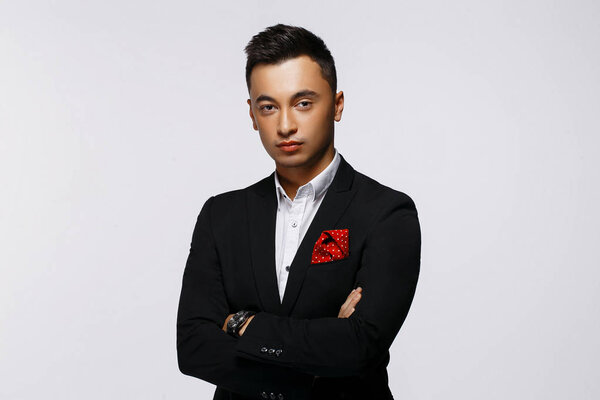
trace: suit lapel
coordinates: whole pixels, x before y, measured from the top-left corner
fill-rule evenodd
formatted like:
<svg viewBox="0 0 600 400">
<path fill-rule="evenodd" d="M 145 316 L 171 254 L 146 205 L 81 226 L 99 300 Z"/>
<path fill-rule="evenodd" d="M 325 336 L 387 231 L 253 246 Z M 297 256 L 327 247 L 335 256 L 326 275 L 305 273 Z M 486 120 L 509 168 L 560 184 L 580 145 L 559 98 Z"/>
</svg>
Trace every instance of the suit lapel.
<svg viewBox="0 0 600 400">
<path fill-rule="evenodd" d="M 260 298 L 265 311 L 279 315 L 289 315 L 300 291 L 306 272 L 310 265 L 313 247 L 323 230 L 335 228 L 335 224 L 344 213 L 356 191 L 352 186 L 355 171 L 352 167 L 340 154 L 341 160 L 333 180 L 308 229 L 302 240 L 291 264 L 290 271 L 282 303 L 280 303 L 275 264 L 275 237 L 277 202 L 274 180 L 274 172 L 262 180 L 251 186 L 248 195 L 248 203 L 249 229 L 253 269 Z"/>
<path fill-rule="evenodd" d="M 281 306 L 280 302 L 275 262 L 275 238 L 277 203 L 273 173 L 250 187 L 247 203 L 247 212 L 249 223 L 249 238 L 253 269 L 258 292 L 264 311 L 279 315 Z"/>
</svg>

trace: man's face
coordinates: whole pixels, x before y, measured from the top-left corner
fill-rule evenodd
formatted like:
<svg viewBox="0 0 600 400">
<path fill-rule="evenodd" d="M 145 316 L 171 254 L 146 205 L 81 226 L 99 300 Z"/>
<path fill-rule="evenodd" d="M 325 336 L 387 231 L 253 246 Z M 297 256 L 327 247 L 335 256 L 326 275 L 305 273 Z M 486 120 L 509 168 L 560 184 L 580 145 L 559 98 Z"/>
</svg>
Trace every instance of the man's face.
<svg viewBox="0 0 600 400">
<path fill-rule="evenodd" d="M 303 55 L 275 65 L 269 64 L 258 64 L 253 68 L 250 79 L 250 98 L 248 102 L 254 129 L 259 131 L 263 146 L 279 167 L 304 167 L 309 169 L 320 163 L 327 154 L 333 155 L 334 121 L 340 121 L 343 108 L 343 92 L 338 92 L 333 99 L 331 88 L 328 83 L 322 76 L 320 66 L 309 57 Z M 282 143 L 291 141 L 298 142 L 296 146 L 282 146 Z"/>
</svg>

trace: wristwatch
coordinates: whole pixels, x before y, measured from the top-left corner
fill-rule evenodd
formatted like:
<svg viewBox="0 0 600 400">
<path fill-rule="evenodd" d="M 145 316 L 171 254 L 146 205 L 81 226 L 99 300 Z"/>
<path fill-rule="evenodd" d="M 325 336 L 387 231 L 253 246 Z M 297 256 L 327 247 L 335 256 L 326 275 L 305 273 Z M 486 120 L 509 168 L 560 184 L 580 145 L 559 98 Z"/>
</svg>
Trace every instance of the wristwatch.
<svg viewBox="0 0 600 400">
<path fill-rule="evenodd" d="M 239 330 L 247 320 L 251 316 L 255 314 L 255 312 L 246 310 L 241 310 L 243 311 L 239 311 L 232 316 L 227 323 L 227 333 L 235 337 L 240 337 Z"/>
</svg>

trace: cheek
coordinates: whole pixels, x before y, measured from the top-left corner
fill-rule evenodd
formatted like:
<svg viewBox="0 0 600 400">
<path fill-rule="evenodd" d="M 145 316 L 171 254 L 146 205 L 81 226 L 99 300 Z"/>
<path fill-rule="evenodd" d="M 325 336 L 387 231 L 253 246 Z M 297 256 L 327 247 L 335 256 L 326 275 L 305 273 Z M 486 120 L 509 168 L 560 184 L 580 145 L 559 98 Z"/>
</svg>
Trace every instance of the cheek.
<svg viewBox="0 0 600 400">
<path fill-rule="evenodd" d="M 314 141 L 315 140 L 320 141 L 324 141 L 328 140 L 329 133 L 333 124 L 326 111 L 321 111 L 323 112 L 313 114 L 309 116 L 304 116 L 298 120 L 300 130 L 312 137 Z"/>
<path fill-rule="evenodd" d="M 330 108 L 323 106 L 315 107 L 312 111 L 301 116 L 306 122 L 314 125 L 323 126 L 328 125 L 329 121 L 333 120 L 334 114 Z"/>
<path fill-rule="evenodd" d="M 275 151 L 275 144 L 277 141 L 277 132 L 275 127 L 272 127 L 270 121 L 258 121 L 257 119 L 258 132 L 262 145 L 269 154 L 273 154 Z"/>
<path fill-rule="evenodd" d="M 273 124 L 272 119 L 266 118 L 257 117 L 255 120 L 262 139 L 265 140 L 271 135 L 271 133 L 275 127 L 273 127 Z"/>
</svg>

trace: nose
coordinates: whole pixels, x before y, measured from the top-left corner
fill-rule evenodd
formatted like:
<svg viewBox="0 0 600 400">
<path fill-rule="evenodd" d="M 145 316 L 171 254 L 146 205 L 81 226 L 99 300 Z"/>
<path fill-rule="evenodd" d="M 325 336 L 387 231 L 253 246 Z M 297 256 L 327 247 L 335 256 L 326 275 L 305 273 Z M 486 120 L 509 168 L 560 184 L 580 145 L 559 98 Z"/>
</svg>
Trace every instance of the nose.
<svg viewBox="0 0 600 400">
<path fill-rule="evenodd" d="M 284 108 L 283 107 L 279 115 L 278 128 L 278 132 L 280 135 L 287 136 L 296 132 L 297 130 L 297 125 L 295 120 L 293 117 L 292 112 Z"/>
</svg>

